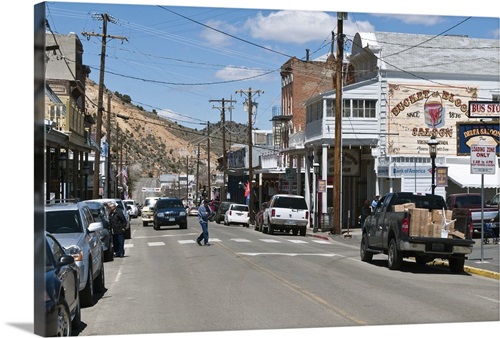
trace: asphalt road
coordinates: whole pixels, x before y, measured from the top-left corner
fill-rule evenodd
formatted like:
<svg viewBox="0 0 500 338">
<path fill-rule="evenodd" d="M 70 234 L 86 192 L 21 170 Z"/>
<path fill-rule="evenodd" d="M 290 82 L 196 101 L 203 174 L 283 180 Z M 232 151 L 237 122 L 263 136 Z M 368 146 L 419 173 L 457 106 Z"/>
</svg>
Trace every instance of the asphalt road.
<svg viewBox="0 0 500 338">
<path fill-rule="evenodd" d="M 483 322 L 499 321 L 499 280 L 468 273 L 458 275 L 441 266 L 421 266 L 405 260 L 401 271 L 388 270 L 385 256 L 375 257 L 372 265 L 359 260 L 359 245 L 352 239 L 327 240 L 310 236 L 303 237 L 280 234 L 270 236 L 247 228 L 210 223 L 211 247 L 199 246 L 194 242 L 201 229 L 195 217 L 189 217 L 188 229 L 183 230 L 173 227 L 155 231 L 151 226 L 143 227 L 140 219 L 132 219 L 132 239 L 126 241 L 125 258 L 106 263 L 106 290 L 94 307 L 82 309 L 82 326 L 78 336 L 131 334 L 202 332 L 225 332 L 245 330 L 263 330 L 311 328 L 340 328 L 405 324 L 459 323 L 472 322 L 483 328 Z"/>
</svg>

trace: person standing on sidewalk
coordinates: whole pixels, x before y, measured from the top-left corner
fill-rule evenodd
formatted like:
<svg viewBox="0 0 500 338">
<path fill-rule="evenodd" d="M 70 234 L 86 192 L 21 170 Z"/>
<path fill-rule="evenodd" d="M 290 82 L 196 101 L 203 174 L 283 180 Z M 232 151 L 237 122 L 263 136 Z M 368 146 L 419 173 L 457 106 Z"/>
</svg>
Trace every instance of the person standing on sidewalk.
<svg viewBox="0 0 500 338">
<path fill-rule="evenodd" d="M 209 205 L 209 201 L 210 200 L 206 199 L 202 202 L 204 203 L 199 207 L 198 212 L 198 220 L 201 226 L 202 230 L 202 232 L 198 237 L 196 241 L 199 246 L 202 246 L 201 241 L 204 240 L 204 245 L 209 246 L 210 246 L 209 241 L 208 225 L 208 221 L 210 217 L 213 213 Z"/>
<path fill-rule="evenodd" d="M 365 201 L 362 207 L 361 206 L 360 219 L 360 225 L 361 229 L 363 229 L 366 218 L 370 215 L 372 210 L 370 206 L 370 202 L 369 200 L 365 200 Z"/>
<path fill-rule="evenodd" d="M 379 197 L 379 195 L 375 195 L 371 203 L 371 206 L 372 212 L 374 211 L 378 203 L 380 195 Z"/>
<path fill-rule="evenodd" d="M 115 253 L 115 257 L 124 257 L 124 244 L 125 240 L 126 220 L 121 210 L 116 210 L 117 205 L 113 202 L 109 204 L 110 212 L 109 216 L 109 220 L 113 234 L 113 241 Z"/>
</svg>

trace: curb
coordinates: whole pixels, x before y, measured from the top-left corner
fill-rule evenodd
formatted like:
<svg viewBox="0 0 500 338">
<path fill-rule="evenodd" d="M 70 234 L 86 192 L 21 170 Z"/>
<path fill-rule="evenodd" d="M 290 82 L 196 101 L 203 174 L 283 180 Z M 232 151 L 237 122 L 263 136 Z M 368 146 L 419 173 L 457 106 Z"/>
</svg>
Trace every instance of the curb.
<svg viewBox="0 0 500 338">
<path fill-rule="evenodd" d="M 464 267 L 464 271 L 469 273 L 486 277 L 498 280 L 500 280 L 500 273 L 495 272 L 493 271 L 472 267 L 465 265 Z M 308 233 L 306 234 L 310 237 L 318 238 L 326 240 L 330 240 L 330 238 L 332 238 L 325 234 L 325 235 L 320 234 L 316 233 Z M 431 265 L 440 266 L 444 266 L 448 267 L 448 262 L 446 261 L 441 261 L 435 260 L 432 262 L 427 264 Z"/>
</svg>

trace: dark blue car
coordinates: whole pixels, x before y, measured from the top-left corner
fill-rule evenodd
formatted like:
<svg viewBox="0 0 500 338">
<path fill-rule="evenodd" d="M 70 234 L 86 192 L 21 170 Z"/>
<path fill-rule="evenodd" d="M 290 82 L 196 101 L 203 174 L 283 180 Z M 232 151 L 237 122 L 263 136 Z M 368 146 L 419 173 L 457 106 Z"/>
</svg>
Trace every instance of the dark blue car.
<svg viewBox="0 0 500 338">
<path fill-rule="evenodd" d="M 184 206 L 182 200 L 175 198 L 159 198 L 154 207 L 154 211 L 153 220 L 154 224 L 153 226 L 155 230 L 159 230 L 161 226 L 168 226 L 179 225 L 180 229 L 187 229 L 187 214 Z"/>
<path fill-rule="evenodd" d="M 46 232 L 45 279 L 45 336 L 71 336 L 73 329 L 80 327 L 81 318 L 81 314 L 79 298 L 79 270 L 72 256 L 67 254 L 63 248 L 53 236 Z"/>
</svg>

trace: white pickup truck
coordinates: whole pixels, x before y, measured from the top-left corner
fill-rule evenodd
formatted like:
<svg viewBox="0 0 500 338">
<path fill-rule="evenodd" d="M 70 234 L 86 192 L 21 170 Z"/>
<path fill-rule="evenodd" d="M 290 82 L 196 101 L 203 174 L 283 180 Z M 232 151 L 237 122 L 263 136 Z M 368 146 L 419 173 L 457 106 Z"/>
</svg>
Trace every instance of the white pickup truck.
<svg viewBox="0 0 500 338">
<path fill-rule="evenodd" d="M 269 203 L 269 207 L 264 211 L 262 232 L 265 233 L 274 234 L 274 230 L 288 231 L 292 230 L 292 234 L 295 235 L 305 236 L 309 220 L 309 211 L 304 197 L 302 196 L 289 194 L 277 194 L 272 197 Z"/>
</svg>

